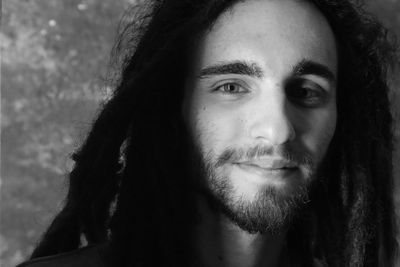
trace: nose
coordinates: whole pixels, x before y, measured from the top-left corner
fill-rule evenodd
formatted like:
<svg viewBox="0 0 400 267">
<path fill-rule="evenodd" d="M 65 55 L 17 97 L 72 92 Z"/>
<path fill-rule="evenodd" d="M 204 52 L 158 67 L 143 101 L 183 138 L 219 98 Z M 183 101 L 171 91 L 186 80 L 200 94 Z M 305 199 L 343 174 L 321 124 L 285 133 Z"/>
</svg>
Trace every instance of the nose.
<svg viewBox="0 0 400 267">
<path fill-rule="evenodd" d="M 255 109 L 251 117 L 250 134 L 252 139 L 256 139 L 258 141 L 266 142 L 270 145 L 281 145 L 295 139 L 296 135 L 295 129 L 292 122 L 290 114 L 290 105 L 284 96 L 270 97 L 266 99 L 259 99 Z"/>
</svg>

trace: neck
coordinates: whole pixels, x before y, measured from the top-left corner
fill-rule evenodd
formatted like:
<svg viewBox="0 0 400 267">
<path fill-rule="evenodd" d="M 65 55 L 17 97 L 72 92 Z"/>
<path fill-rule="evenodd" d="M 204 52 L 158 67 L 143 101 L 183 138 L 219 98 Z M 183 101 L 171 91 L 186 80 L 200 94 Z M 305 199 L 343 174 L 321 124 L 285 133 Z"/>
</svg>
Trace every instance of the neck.
<svg viewBox="0 0 400 267">
<path fill-rule="evenodd" d="M 268 233 L 261 234 L 259 233 L 250 233 L 242 229 L 223 215 L 212 210 L 208 205 L 207 201 L 200 197 L 198 202 L 200 217 L 201 219 L 195 230 L 195 236 L 194 243 L 200 266 L 213 267 L 223 267 L 225 266 L 234 267 L 238 266 L 243 267 L 254 267 L 265 266 L 272 267 L 279 266 L 279 261 L 281 252 L 285 238 L 285 233 L 278 233 L 273 235 Z"/>
</svg>

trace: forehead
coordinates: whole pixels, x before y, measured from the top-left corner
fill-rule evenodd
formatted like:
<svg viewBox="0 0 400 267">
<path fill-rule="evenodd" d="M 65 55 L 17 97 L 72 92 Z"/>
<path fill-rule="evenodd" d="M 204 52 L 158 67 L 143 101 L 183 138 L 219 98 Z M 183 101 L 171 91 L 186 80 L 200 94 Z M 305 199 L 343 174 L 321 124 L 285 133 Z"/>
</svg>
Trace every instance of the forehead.
<svg viewBox="0 0 400 267">
<path fill-rule="evenodd" d="M 279 74 L 287 71 L 288 66 L 292 66 L 304 59 L 309 59 L 328 66 L 336 73 L 337 61 L 335 38 L 327 21 L 317 8 L 305 1 L 285 0 L 248 0 L 237 4 L 222 14 L 210 30 L 203 35 L 199 44 L 195 69 L 220 62 L 234 60 L 246 60 L 258 63 L 268 71 Z"/>
</svg>

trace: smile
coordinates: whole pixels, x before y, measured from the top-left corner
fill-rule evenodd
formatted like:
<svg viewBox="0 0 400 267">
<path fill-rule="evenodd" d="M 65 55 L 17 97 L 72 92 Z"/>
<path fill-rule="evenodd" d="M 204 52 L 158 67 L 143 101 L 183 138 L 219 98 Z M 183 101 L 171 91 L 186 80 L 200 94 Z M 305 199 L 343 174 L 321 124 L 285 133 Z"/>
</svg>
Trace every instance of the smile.
<svg viewBox="0 0 400 267">
<path fill-rule="evenodd" d="M 296 169 L 297 171 L 297 167 L 291 167 L 273 168 L 267 168 L 261 167 L 257 165 L 242 163 L 237 163 L 239 164 L 234 164 L 241 168 L 245 170 L 260 172 L 265 173 L 278 174 L 282 174 L 295 171 Z"/>
<path fill-rule="evenodd" d="M 248 161 L 243 161 L 237 162 L 237 164 L 242 165 L 246 165 L 256 167 L 270 171 L 286 169 L 293 169 L 298 167 L 298 166 L 295 162 L 279 158 L 259 158 L 261 159 L 257 159 Z"/>
<path fill-rule="evenodd" d="M 261 167 L 257 165 L 253 164 L 243 163 L 236 163 L 233 165 L 244 171 L 254 175 L 262 179 L 262 180 L 275 179 L 282 179 L 290 177 L 298 171 L 298 167 L 291 167 L 285 166 L 279 167 L 279 168 L 275 166 L 273 167 Z"/>
</svg>

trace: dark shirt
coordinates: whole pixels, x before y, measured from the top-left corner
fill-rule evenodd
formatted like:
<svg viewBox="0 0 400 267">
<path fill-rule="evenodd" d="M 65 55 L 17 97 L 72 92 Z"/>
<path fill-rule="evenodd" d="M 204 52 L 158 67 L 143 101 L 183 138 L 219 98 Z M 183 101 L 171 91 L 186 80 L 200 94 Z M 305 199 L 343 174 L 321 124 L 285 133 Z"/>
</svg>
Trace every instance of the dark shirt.
<svg viewBox="0 0 400 267">
<path fill-rule="evenodd" d="M 97 245 L 93 245 L 82 248 L 72 251 L 60 254 L 44 257 L 34 259 L 23 263 L 16 267 L 110 267 L 114 266 L 111 257 L 107 256 L 108 254 L 108 243 L 105 244 Z M 325 264 L 321 261 L 314 259 L 314 263 L 312 267 L 327 267 L 326 262 Z"/>
<path fill-rule="evenodd" d="M 106 264 L 103 253 L 104 245 L 92 245 L 72 251 L 60 254 L 44 257 L 34 259 L 23 263 L 16 267 L 106 267 L 111 266 Z"/>
</svg>

